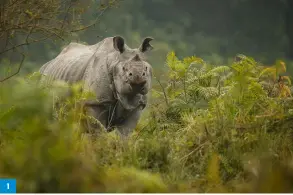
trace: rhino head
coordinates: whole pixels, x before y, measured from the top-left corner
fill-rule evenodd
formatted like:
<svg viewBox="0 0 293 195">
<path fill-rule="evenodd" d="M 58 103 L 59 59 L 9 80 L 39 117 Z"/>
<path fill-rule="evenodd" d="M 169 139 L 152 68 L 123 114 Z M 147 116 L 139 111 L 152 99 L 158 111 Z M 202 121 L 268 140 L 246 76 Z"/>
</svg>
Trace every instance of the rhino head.
<svg viewBox="0 0 293 195">
<path fill-rule="evenodd" d="M 154 48 L 149 43 L 154 39 L 149 37 L 144 39 L 139 47 L 134 49 L 129 48 L 125 43 L 123 38 L 119 36 L 115 36 L 113 39 L 113 45 L 117 53 L 117 63 L 113 69 L 113 79 L 116 91 L 120 99 L 129 100 L 133 99 L 136 95 L 146 95 L 149 91 L 151 87 L 152 72 L 152 68 L 150 64 L 146 60 L 146 53 Z"/>
</svg>

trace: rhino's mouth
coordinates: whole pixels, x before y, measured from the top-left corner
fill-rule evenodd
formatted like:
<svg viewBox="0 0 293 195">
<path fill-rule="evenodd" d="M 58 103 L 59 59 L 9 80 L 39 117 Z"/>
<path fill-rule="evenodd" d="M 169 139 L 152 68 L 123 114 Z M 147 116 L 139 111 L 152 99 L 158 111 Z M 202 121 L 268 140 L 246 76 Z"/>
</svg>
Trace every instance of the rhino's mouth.
<svg viewBox="0 0 293 195">
<path fill-rule="evenodd" d="M 124 109 L 128 110 L 132 110 L 137 108 L 140 107 L 143 109 L 146 107 L 146 102 L 141 94 L 137 94 L 133 95 L 132 94 L 128 95 L 122 95 L 118 93 L 117 92 L 117 96 L 118 100 L 124 108 Z"/>
</svg>

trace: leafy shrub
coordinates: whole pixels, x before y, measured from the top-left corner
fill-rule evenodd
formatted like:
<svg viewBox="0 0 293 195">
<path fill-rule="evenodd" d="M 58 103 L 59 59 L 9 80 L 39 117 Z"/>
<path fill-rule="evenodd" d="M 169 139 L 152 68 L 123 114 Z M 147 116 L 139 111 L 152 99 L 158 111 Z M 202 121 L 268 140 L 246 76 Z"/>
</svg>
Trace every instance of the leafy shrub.
<svg viewBox="0 0 293 195">
<path fill-rule="evenodd" d="M 292 102 L 290 89 L 290 79 L 277 80 L 280 72 L 276 73 L 280 63 L 284 72 L 286 66 L 278 61 L 274 67 L 263 67 L 251 58 L 239 55 L 231 65 L 215 67 L 194 56 L 181 60 L 172 52 L 168 54 L 166 64 L 169 70 L 166 80 L 153 87 L 151 103 L 134 131 L 127 141 L 121 140 L 115 132 L 108 133 L 101 131 L 97 136 L 87 132 L 82 122 L 89 117 L 84 113 L 80 102 L 93 96 L 79 92 L 80 83 L 70 87 L 58 81 L 49 86 L 40 86 L 37 74 L 27 78 L 14 78 L 0 85 L 0 176 L 17 178 L 18 192 L 185 192 L 292 192 L 293 171 L 291 166 L 292 156 Z M 273 85 L 283 87 L 272 96 L 271 90 Z M 276 77 L 270 76 L 275 70 Z M 55 106 L 58 99 L 59 105 Z"/>
</svg>

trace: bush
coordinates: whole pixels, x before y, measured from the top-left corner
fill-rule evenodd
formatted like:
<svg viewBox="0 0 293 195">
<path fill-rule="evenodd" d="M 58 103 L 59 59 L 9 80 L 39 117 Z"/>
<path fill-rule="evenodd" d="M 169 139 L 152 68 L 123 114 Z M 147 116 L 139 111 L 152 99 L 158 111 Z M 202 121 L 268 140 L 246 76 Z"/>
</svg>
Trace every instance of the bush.
<svg viewBox="0 0 293 195">
<path fill-rule="evenodd" d="M 114 192 L 125 193 L 134 192 L 138 193 L 149 192 L 292 192 L 293 173 L 291 165 L 292 157 L 292 103 L 289 78 L 276 79 L 285 71 L 285 64 L 279 60 L 274 67 L 264 68 L 252 59 L 241 55 L 229 66 L 215 67 L 194 56 L 179 60 L 174 53 L 169 53 L 166 60 L 169 70 L 168 78 L 153 87 L 152 100 L 139 124 L 126 143 L 114 132 L 109 133 L 101 132 L 98 136 L 87 133 L 82 125 L 82 121 L 87 118 L 78 103 L 91 96 L 79 93 L 79 84 L 69 87 L 59 82 L 47 87 L 38 86 L 39 77 L 15 78 L 1 84 L 0 103 L 0 176 L 17 178 L 17 192 Z M 57 99 L 60 105 L 55 107 Z M 67 97 L 68 89 L 71 95 Z"/>
</svg>

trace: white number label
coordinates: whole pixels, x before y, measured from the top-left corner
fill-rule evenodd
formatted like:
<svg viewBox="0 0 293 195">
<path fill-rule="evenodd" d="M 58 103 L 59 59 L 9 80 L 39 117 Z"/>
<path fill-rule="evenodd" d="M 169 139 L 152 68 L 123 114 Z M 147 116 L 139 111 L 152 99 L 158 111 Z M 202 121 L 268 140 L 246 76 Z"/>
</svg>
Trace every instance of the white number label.
<svg viewBox="0 0 293 195">
<path fill-rule="evenodd" d="M 7 188 L 9 191 L 10 187 L 9 183 L 7 183 L 7 184 Z"/>
</svg>

